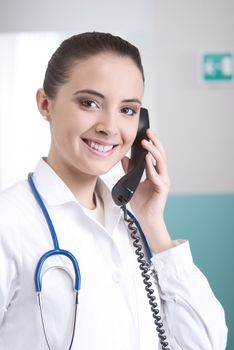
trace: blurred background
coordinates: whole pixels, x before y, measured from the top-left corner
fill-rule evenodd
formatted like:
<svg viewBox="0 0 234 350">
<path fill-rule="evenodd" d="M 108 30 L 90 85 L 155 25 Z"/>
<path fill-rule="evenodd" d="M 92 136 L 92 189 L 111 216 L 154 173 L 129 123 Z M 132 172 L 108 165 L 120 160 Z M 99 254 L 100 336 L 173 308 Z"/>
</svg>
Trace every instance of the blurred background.
<svg viewBox="0 0 234 350">
<path fill-rule="evenodd" d="M 102 31 L 120 35 L 140 48 L 145 70 L 146 82 L 144 104 L 149 110 L 151 125 L 166 149 L 172 186 L 166 209 L 166 220 L 173 238 L 189 239 L 195 262 L 206 275 L 217 297 L 224 307 L 229 331 L 228 350 L 234 350 L 234 285 L 233 281 L 234 211 L 234 41 L 234 0 L 144 0 L 121 0 L 114 2 L 106 0 L 92 1 L 66 0 L 68 1 L 42 0 L 38 2 L 26 0 L 0 0 L 0 189 L 4 189 L 17 181 L 25 178 L 28 172 L 33 170 L 41 156 L 46 156 L 49 145 L 49 133 L 48 124 L 41 117 L 36 107 L 35 96 L 37 88 L 42 86 L 44 74 L 48 60 L 61 41 L 71 35 L 85 31 Z M 121 174 L 121 169 L 117 166 L 112 172 L 104 177 L 111 187 Z"/>
</svg>

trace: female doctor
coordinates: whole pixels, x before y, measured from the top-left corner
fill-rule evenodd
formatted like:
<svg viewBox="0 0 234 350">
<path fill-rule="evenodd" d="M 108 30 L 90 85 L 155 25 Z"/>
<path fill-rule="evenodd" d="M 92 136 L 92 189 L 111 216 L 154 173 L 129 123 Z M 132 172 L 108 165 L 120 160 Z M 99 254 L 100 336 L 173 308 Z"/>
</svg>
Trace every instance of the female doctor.
<svg viewBox="0 0 234 350">
<path fill-rule="evenodd" d="M 19 350 L 75 349 L 80 350 L 151 350 L 162 349 L 221 350 L 225 349 L 227 331 L 222 307 L 214 296 L 206 279 L 193 262 L 188 242 L 180 240 L 172 241 L 166 227 L 163 214 L 170 184 L 167 169 L 165 150 L 150 128 L 146 131 L 148 140 L 143 139 L 141 145 L 148 152 L 145 158 L 146 178 L 138 187 L 131 201 L 131 208 L 143 231 L 152 255 L 151 262 L 154 269 L 152 284 L 155 290 L 157 304 L 150 306 L 130 233 L 124 218 L 123 210 L 113 202 L 110 192 L 99 176 L 106 173 L 121 160 L 123 168 L 127 172 L 129 160 L 126 156 L 136 136 L 144 87 L 144 75 L 140 55 L 136 47 L 124 40 L 110 34 L 92 32 L 73 36 L 63 42 L 50 59 L 45 76 L 43 87 L 37 91 L 37 104 L 40 112 L 51 128 L 51 146 L 47 156 L 41 159 L 29 180 L 23 181 L 4 191 L 0 197 L 0 349 Z M 38 262 L 45 253 L 59 248 L 67 254 L 52 254 L 38 266 Z M 53 228 L 56 233 L 56 238 L 52 235 Z M 35 269 L 39 270 L 36 278 Z"/>
</svg>

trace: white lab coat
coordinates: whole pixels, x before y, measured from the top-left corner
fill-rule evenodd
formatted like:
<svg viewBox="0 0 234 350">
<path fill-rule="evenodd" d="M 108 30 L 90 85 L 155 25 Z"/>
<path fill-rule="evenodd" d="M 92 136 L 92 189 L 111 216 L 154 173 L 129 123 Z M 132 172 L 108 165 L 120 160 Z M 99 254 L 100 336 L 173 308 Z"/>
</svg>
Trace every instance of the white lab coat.
<svg viewBox="0 0 234 350">
<path fill-rule="evenodd" d="M 99 192 L 103 198 L 105 214 L 105 227 L 91 218 L 62 181 L 45 162 L 41 159 L 34 173 L 35 183 L 46 205 L 56 229 L 61 248 L 71 251 L 77 257 L 81 271 L 81 288 L 79 299 L 76 333 L 72 350 L 155 350 L 160 349 L 156 332 L 133 247 L 119 208 L 112 203 L 110 192 L 100 180 L 98 184 Z M 44 253 L 52 248 L 52 241 L 44 218 L 32 194 L 27 181 L 22 181 L 2 193 L 0 197 L 0 349 L 9 350 L 47 350 L 42 328 L 34 284 L 34 273 L 37 262 Z M 214 296 L 205 277 L 193 263 L 188 242 L 176 241 L 174 248 L 156 255 L 152 259 L 158 275 L 158 288 L 161 300 L 161 311 L 171 350 L 225 350 L 227 331 L 222 307 Z M 57 257 L 49 258 L 44 267 L 42 285 L 44 310 L 48 333 L 53 350 L 68 348 L 72 326 L 73 301 L 72 281 L 63 269 L 73 274 L 71 264 L 66 258 Z"/>
</svg>

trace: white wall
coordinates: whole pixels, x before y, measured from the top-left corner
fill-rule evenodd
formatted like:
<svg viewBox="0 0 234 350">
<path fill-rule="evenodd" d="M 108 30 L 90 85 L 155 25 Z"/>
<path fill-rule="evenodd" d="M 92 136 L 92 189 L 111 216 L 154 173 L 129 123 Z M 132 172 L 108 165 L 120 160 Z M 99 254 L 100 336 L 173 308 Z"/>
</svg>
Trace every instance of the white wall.
<svg viewBox="0 0 234 350">
<path fill-rule="evenodd" d="M 146 72 L 146 94 L 144 103 L 151 111 L 151 125 L 163 142 L 168 154 L 169 167 L 172 180 L 172 193 L 234 192 L 234 167 L 233 162 L 234 144 L 233 137 L 234 123 L 233 119 L 234 95 L 234 85 L 210 87 L 201 83 L 199 73 L 199 54 L 204 51 L 215 50 L 234 50 L 233 34 L 234 30 L 234 2 L 230 0 L 201 0 L 191 1 L 183 0 L 173 1 L 161 0 L 135 1 L 131 0 L 112 2 L 106 0 L 96 1 L 87 0 L 83 2 L 75 1 L 58 2 L 53 0 L 40 2 L 8 0 L 0 3 L 0 31 L 6 36 L 8 32 L 43 31 L 62 32 L 58 36 L 89 30 L 109 31 L 121 35 L 136 44 L 141 49 Z M 4 187 L 14 181 L 32 168 L 40 152 L 39 144 L 34 145 L 35 127 L 38 140 L 47 132 L 35 109 L 35 116 L 28 115 L 22 104 L 14 116 L 8 113 L 10 109 L 7 100 L 10 91 L 1 91 L 0 101 L 2 113 L 0 118 L 0 163 L 1 167 L 0 186 Z M 30 126 L 31 131 L 27 132 L 30 142 L 28 147 L 21 147 L 21 154 L 16 153 L 20 141 L 15 144 L 13 137 L 9 138 L 7 130 L 14 130 L 13 135 L 17 138 L 20 124 Z M 6 79 L 11 79 L 13 63 L 12 51 L 8 50 L 0 57 L 7 57 L 9 74 Z M 40 64 L 38 61 L 35 73 L 37 77 L 32 83 L 32 90 L 36 88 L 35 83 L 39 78 Z M 26 152 L 31 156 L 25 157 L 31 161 L 21 161 Z M 25 99 L 35 99 L 32 92 Z"/>
<path fill-rule="evenodd" d="M 158 120 L 158 131 L 167 148 L 174 191 L 199 193 L 208 192 L 234 192 L 234 117 L 234 84 L 212 86 L 203 84 L 200 80 L 199 54 L 206 51 L 217 51 L 234 50 L 234 0 L 198 0 L 194 1 L 180 0 L 178 1 L 157 1 L 155 24 L 155 40 L 157 47 L 157 80 L 158 85 L 157 92 L 158 108 L 157 112 Z"/>
</svg>

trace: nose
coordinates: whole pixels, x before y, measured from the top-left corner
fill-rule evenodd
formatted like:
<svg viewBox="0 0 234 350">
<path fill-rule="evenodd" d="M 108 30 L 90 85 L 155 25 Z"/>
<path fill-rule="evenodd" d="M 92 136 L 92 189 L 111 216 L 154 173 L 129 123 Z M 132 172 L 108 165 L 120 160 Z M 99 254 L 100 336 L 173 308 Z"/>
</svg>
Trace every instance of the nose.
<svg viewBox="0 0 234 350">
<path fill-rule="evenodd" d="M 107 136 L 117 135 L 118 131 L 117 122 L 117 117 L 115 113 L 113 112 L 106 112 L 102 111 L 102 115 L 98 121 L 95 128 L 97 133 L 100 133 Z"/>
</svg>

